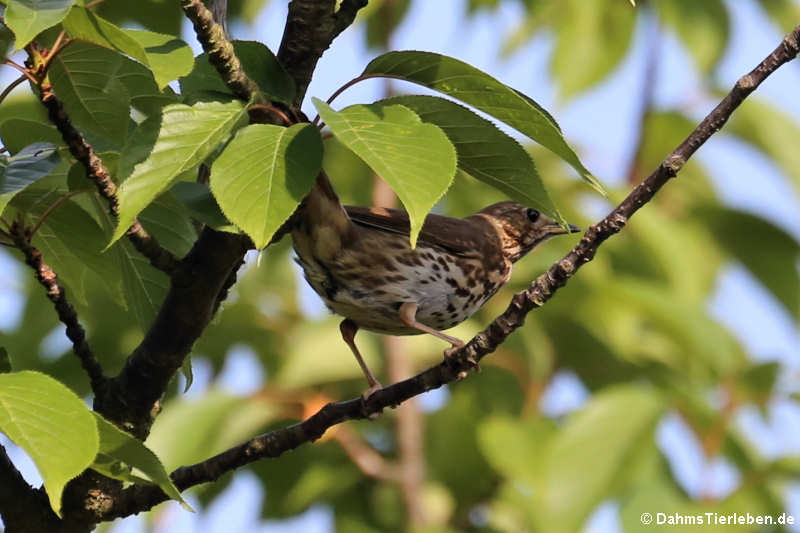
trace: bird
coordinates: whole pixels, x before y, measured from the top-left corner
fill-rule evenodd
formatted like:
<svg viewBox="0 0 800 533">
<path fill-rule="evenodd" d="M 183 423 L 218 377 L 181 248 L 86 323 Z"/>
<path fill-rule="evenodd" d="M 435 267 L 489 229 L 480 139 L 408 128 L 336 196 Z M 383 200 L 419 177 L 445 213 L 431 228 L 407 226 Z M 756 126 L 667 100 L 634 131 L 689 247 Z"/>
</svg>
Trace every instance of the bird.
<svg viewBox="0 0 800 533">
<path fill-rule="evenodd" d="M 318 176 L 314 186 L 295 211 L 291 232 L 297 263 L 301 266 L 306 280 L 332 312 L 345 318 L 340 324 L 341 335 L 355 357 L 370 386 L 361 396 L 365 399 L 382 387 L 356 347 L 355 336 L 360 329 L 391 335 L 430 334 L 452 345 L 443 353 L 447 358 L 464 345 L 464 341 L 443 332 L 467 319 L 485 304 L 510 278 L 513 264 L 539 244 L 553 236 L 581 231 L 576 225 L 563 226 L 535 209 L 510 201 L 495 203 L 463 219 L 431 214 L 426 217 L 415 247 L 411 248 L 409 240 L 409 217 L 403 210 L 342 205 L 324 170 Z"/>
</svg>

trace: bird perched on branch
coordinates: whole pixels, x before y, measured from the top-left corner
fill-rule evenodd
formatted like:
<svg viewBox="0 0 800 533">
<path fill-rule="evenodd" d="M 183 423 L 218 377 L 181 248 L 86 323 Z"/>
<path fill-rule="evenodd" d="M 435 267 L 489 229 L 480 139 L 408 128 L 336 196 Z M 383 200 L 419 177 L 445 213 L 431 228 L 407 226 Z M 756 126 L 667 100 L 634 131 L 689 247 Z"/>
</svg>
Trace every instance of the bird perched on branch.
<svg viewBox="0 0 800 533">
<path fill-rule="evenodd" d="M 494 204 L 463 219 L 428 214 L 414 249 L 409 244 L 409 220 L 405 212 L 392 209 L 342 206 L 325 173 L 321 173 L 315 186 L 296 212 L 292 232 L 294 248 L 307 280 L 331 311 L 345 317 L 340 326 L 343 338 L 354 354 L 369 383 L 365 398 L 381 387 L 363 359 L 354 341 L 357 330 L 364 329 L 391 335 L 431 334 L 451 344 L 445 356 L 464 345 L 464 341 L 441 332 L 464 321 L 474 313 L 510 279 L 512 264 L 551 236 L 580 231 L 575 225 L 565 228 L 537 211 L 509 201 Z"/>
</svg>

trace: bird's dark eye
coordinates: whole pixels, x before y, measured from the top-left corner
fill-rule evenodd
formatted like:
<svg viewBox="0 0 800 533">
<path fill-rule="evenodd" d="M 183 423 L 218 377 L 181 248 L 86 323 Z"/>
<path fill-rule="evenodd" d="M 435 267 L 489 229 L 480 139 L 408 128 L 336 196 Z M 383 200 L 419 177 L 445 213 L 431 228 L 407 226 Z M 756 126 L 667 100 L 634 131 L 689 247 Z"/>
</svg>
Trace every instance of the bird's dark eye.
<svg viewBox="0 0 800 533">
<path fill-rule="evenodd" d="M 532 222 L 536 222 L 540 215 L 539 211 L 536 210 L 529 207 L 526 211 L 527 218 Z"/>
</svg>

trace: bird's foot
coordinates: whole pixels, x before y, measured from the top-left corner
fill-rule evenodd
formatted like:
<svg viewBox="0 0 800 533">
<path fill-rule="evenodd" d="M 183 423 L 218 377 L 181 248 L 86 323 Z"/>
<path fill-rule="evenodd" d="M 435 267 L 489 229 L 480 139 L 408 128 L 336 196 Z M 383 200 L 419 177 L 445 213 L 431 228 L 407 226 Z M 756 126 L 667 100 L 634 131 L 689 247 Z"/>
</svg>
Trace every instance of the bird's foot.
<svg viewBox="0 0 800 533">
<path fill-rule="evenodd" d="M 451 360 L 457 356 L 457 354 L 466 344 L 460 341 L 458 343 L 454 343 L 451 347 L 444 350 L 444 355 L 445 361 Z M 466 358 L 466 361 L 475 372 L 481 372 L 481 368 L 478 362 L 472 357 Z M 458 375 L 459 380 L 467 377 L 468 373 L 467 371 L 461 371 Z"/>
<path fill-rule="evenodd" d="M 362 412 L 365 414 L 368 419 L 373 420 L 377 419 L 381 413 L 377 412 L 367 414 L 366 403 L 369 398 L 376 392 L 382 389 L 382 385 L 376 381 L 371 384 L 369 388 L 364 391 L 361 395 Z"/>
</svg>

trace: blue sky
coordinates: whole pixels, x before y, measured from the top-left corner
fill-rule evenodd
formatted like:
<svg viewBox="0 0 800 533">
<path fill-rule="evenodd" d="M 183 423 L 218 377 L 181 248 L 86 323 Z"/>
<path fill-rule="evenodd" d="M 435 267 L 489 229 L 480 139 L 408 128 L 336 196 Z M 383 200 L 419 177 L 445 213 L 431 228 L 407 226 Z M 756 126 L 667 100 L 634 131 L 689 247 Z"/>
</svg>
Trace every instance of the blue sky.
<svg viewBox="0 0 800 533">
<path fill-rule="evenodd" d="M 499 37 L 515 26 L 520 14 L 516 6 L 508 5 L 496 14 L 484 14 L 466 21 L 463 0 L 416 0 L 393 42 L 394 49 L 423 49 L 459 57 L 533 97 L 555 115 L 570 142 L 580 148 L 585 164 L 606 183 L 619 182 L 630 157 L 629 150 L 638 101 L 629 95 L 639 95 L 644 47 L 638 46 L 609 81 L 561 107 L 547 65 L 551 42 L 545 35 L 536 39 L 506 61 L 499 61 Z M 709 306 L 711 313 L 734 333 L 757 359 L 780 359 L 795 377 L 800 370 L 800 332 L 778 304 L 743 268 L 732 266 L 724 272 Z M 709 169 L 719 194 L 730 205 L 765 216 L 800 240 L 797 191 L 790 189 L 780 172 L 759 154 L 719 135 L 701 149 L 697 156 Z M 325 533 L 332 530 L 332 519 L 325 507 L 316 507 L 292 523 L 255 525 L 262 490 L 253 476 L 243 472 L 215 505 L 203 515 L 192 515 L 169 503 L 154 531 L 203 531 L 208 533 L 237 531 Z M 710 492 L 722 496 L 736 486 L 736 472 L 720 460 L 706 463 L 694 438 L 678 417 L 667 417 L 658 430 L 659 443 L 669 454 L 674 471 L 691 495 Z M 733 39 L 718 74 L 723 86 L 730 86 L 777 45 L 781 33 L 765 19 L 750 0 L 731 0 Z M 701 84 L 692 74 L 691 60 L 669 33 L 663 40 L 655 101 L 658 106 L 686 108 L 698 121 L 716 102 L 703 98 Z M 308 94 L 325 99 L 340 85 L 358 74 L 375 53 L 365 50 L 359 28 L 345 31 L 321 60 Z M 742 429 L 755 436 L 759 449 L 769 456 L 800 452 L 800 410 L 793 404 L 777 404 L 767 424 L 752 412 L 742 412 L 736 420 Z M 800 123 L 800 99 L 796 98 L 800 81 L 800 66 L 790 65 L 778 71 L 758 91 L 759 96 L 778 103 Z M 286 1 L 273 1 L 252 29 L 235 25 L 231 32 L 238 38 L 262 40 L 275 51 L 283 31 Z M 556 379 L 544 399 L 544 410 L 557 415 L 580 407 L 587 394 L 576 377 L 564 373 Z M 218 383 L 237 393 L 246 393 L 262 384 L 253 356 L 242 350 L 232 358 Z M 24 274 L 0 251 L 0 272 L 13 272 L 0 280 L 0 330 L 18 321 L 20 298 L 13 277 Z M 336 106 L 373 101 L 382 95 L 381 81 L 358 84 L 337 99 Z M 615 505 L 610 503 L 601 507 L 586 526 L 589 531 L 609 533 L 619 531 Z M 138 519 L 123 521 L 112 530 L 116 533 L 145 531 Z M 198 394 L 208 382 L 208 373 L 201 363 L 195 371 L 196 381 L 191 393 Z M 795 487 L 786 498 L 794 515 L 800 518 L 800 487 Z M 39 476 L 17 450 L 11 449 L 13 459 L 23 462 L 26 478 L 33 482 Z M 426 399 L 430 409 L 446 401 L 446 390 Z M 186 28 L 186 40 L 197 48 Z M 680 187 L 680 179 L 668 186 Z"/>
</svg>

